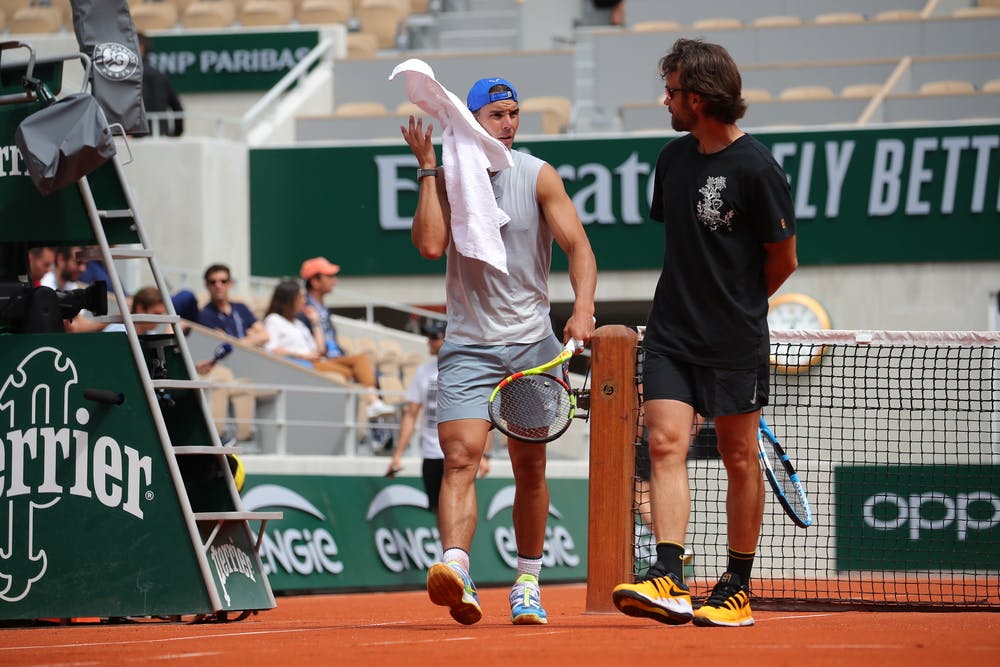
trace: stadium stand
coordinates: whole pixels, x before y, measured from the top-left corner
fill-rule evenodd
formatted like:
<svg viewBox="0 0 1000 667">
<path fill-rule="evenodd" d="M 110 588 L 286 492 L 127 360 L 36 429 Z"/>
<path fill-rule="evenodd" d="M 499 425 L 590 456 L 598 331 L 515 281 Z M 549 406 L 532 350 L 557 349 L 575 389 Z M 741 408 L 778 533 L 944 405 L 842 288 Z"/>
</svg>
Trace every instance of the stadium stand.
<svg viewBox="0 0 1000 667">
<path fill-rule="evenodd" d="M 300 25 L 313 25 L 339 23 L 347 24 L 352 16 L 352 12 L 350 0 L 303 0 L 298 6 L 296 12 L 296 19 Z"/>
<path fill-rule="evenodd" d="M 140 31 L 163 30 L 174 28 L 178 21 L 178 7 L 172 2 L 160 2 L 149 1 L 136 4 L 130 8 L 136 29 Z"/>
<path fill-rule="evenodd" d="M 197 0 L 185 8 L 181 18 L 181 24 L 186 28 L 223 28 L 230 27 L 236 19 L 236 8 L 234 3 L 228 0 Z"/>
<path fill-rule="evenodd" d="M 291 0 L 249 0 L 240 7 L 238 14 L 238 20 L 242 26 L 277 26 L 288 25 L 294 17 L 294 6 Z"/>
<path fill-rule="evenodd" d="M 355 11 L 355 15 L 360 23 L 361 29 L 376 36 L 379 48 L 386 49 L 394 48 L 398 45 L 405 20 L 409 14 L 408 9 L 401 3 L 394 0 L 364 0 Z"/>
<path fill-rule="evenodd" d="M 60 32 L 63 28 L 63 24 L 60 10 L 53 6 L 27 6 L 16 10 L 8 22 L 8 31 L 13 34 L 39 34 Z"/>
</svg>

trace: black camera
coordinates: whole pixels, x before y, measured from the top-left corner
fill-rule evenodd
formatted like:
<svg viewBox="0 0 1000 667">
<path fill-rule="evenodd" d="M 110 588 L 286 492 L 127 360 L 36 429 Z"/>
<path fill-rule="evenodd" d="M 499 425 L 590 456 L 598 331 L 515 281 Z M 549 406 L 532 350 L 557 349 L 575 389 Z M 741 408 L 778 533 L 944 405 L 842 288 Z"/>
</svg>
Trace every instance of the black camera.
<svg viewBox="0 0 1000 667">
<path fill-rule="evenodd" d="M 19 282 L 0 283 L 0 327 L 14 333 L 42 333 L 61 332 L 65 330 L 63 322 L 73 318 L 82 310 L 88 310 L 96 316 L 107 315 L 107 286 L 105 281 L 95 281 L 95 283 L 84 288 L 63 291 L 44 287 L 35 287 L 27 283 Z"/>
</svg>

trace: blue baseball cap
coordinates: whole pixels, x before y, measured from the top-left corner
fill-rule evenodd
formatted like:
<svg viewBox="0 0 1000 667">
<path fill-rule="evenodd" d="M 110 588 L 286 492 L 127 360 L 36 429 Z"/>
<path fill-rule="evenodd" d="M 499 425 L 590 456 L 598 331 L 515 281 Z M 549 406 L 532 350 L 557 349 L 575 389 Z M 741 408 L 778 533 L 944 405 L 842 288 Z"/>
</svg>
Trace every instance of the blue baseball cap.
<svg viewBox="0 0 1000 667">
<path fill-rule="evenodd" d="M 467 98 L 467 105 L 470 111 L 475 112 L 484 106 L 490 103 L 507 99 L 511 99 L 516 102 L 518 101 L 516 89 L 507 81 L 502 78 L 486 78 L 478 80 L 474 83 L 469 92 Z M 490 93 L 490 89 L 499 85 L 506 86 L 510 90 Z"/>
</svg>

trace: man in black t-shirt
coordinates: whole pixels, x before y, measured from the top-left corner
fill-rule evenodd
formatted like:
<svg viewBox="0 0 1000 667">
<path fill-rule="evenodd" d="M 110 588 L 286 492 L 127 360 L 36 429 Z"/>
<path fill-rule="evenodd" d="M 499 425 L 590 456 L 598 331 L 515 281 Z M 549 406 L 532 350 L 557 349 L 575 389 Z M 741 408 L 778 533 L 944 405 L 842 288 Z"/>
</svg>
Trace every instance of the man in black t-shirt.
<svg viewBox="0 0 1000 667">
<path fill-rule="evenodd" d="M 788 180 L 766 147 L 735 125 L 746 109 L 738 67 L 723 47 L 698 40 L 679 39 L 659 64 L 673 130 L 686 133 L 665 145 L 657 161 L 650 216 L 665 226 L 664 264 L 645 331 L 643 377 L 645 422 L 648 429 L 653 532 L 657 540 L 657 559 L 641 583 L 617 585 L 612 595 L 617 608 L 628 615 L 647 617 L 669 624 L 693 623 L 708 626 L 746 626 L 754 623 L 749 604 L 749 582 L 763 515 L 764 487 L 757 456 L 757 428 L 761 408 L 768 403 L 769 358 L 768 299 L 797 267 L 794 210 Z M 683 577 L 684 542 L 690 513 L 690 493 L 686 464 L 692 426 L 697 414 L 714 419 L 718 448 L 727 472 L 728 567 L 701 608 L 694 610 Z"/>
</svg>

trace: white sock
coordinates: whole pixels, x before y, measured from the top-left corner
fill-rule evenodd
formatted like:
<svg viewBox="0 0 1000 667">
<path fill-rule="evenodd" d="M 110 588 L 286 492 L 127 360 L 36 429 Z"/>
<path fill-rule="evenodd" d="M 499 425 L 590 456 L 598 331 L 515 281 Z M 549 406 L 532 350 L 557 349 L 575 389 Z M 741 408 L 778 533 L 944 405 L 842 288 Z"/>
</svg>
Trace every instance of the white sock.
<svg viewBox="0 0 1000 667">
<path fill-rule="evenodd" d="M 519 576 L 523 574 L 531 574 L 537 579 L 539 578 L 542 566 L 542 558 L 528 558 L 518 555 L 517 571 Z"/>
<path fill-rule="evenodd" d="M 445 563 L 456 562 L 468 573 L 470 570 L 469 554 L 463 549 L 454 547 L 445 550 L 441 559 Z"/>
</svg>

